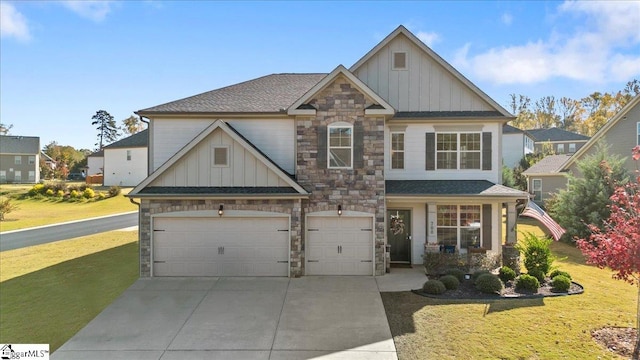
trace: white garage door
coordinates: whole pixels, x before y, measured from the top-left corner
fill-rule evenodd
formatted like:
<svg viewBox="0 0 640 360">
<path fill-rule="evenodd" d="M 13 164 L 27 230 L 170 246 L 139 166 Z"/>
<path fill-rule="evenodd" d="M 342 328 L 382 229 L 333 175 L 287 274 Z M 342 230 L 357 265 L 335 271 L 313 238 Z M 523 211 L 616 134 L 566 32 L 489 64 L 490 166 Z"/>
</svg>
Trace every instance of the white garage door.
<svg viewBox="0 0 640 360">
<path fill-rule="evenodd" d="M 288 261 L 289 223 L 288 218 L 265 218 L 214 217 L 210 218 L 155 218 L 153 237 L 153 276 L 288 276 Z"/>
<path fill-rule="evenodd" d="M 309 217 L 307 232 L 307 260 L 306 275 L 373 275 L 373 233 L 372 218 L 346 217 L 339 217 Z"/>
</svg>

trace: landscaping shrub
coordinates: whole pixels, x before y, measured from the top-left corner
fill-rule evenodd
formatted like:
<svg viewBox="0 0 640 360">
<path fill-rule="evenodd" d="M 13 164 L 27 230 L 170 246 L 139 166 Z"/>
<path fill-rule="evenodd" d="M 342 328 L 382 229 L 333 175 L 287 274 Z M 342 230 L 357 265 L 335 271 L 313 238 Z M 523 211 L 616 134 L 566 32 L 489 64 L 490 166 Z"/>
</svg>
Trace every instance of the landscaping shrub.
<svg viewBox="0 0 640 360">
<path fill-rule="evenodd" d="M 446 287 L 445 286 L 441 281 L 437 280 L 429 280 L 423 284 L 423 292 L 430 294 L 437 295 L 442 294 L 446 291 Z"/>
<path fill-rule="evenodd" d="M 57 190 L 56 195 L 58 197 L 63 197 L 64 195 L 64 191 L 62 190 Z"/>
<path fill-rule="evenodd" d="M 571 280 L 572 278 L 570 274 L 564 271 L 563 271 L 556 269 L 557 270 L 553 270 L 550 274 L 549 277 L 552 279 L 559 275 L 562 275 L 570 279 Z"/>
<path fill-rule="evenodd" d="M 547 274 L 550 270 L 554 259 L 550 249 L 551 240 L 546 238 L 539 237 L 532 233 L 529 232 L 524 234 L 524 239 L 516 245 L 524 256 L 524 265 L 528 272 L 530 273 L 535 270 L 541 271 L 543 274 Z"/>
<path fill-rule="evenodd" d="M 4 220 L 4 216 L 15 210 L 19 209 L 17 205 L 13 203 L 12 203 L 11 199 L 7 198 L 0 198 L 0 221 Z"/>
<path fill-rule="evenodd" d="M 481 270 L 474 272 L 472 275 L 472 279 L 475 284 L 477 280 L 480 276 L 481 276 L 485 274 L 491 274 L 491 272 L 487 270 Z"/>
<path fill-rule="evenodd" d="M 496 293 L 500 294 L 504 287 L 504 285 L 498 276 L 490 273 L 486 273 L 481 275 L 476 279 L 475 283 L 478 290 L 484 293 L 491 294 Z"/>
<path fill-rule="evenodd" d="M 460 282 L 456 276 L 452 275 L 446 275 L 439 278 L 439 281 L 442 282 L 447 290 L 453 290 L 457 289 L 460 283 Z"/>
<path fill-rule="evenodd" d="M 109 197 L 113 197 L 117 196 L 121 194 L 121 190 L 119 186 L 111 186 L 108 191 Z"/>
<path fill-rule="evenodd" d="M 537 291 L 540 285 L 538 279 L 530 275 L 524 274 L 523 274 L 516 278 L 516 290 L 520 290 Z"/>
<path fill-rule="evenodd" d="M 464 277 L 465 273 L 462 270 L 458 269 L 449 269 L 445 271 L 445 275 L 451 275 L 455 277 L 458 281 L 459 283 L 464 281 Z"/>
<path fill-rule="evenodd" d="M 52 189 L 47 189 L 46 191 L 46 195 L 50 197 L 54 196 L 54 190 Z"/>
<path fill-rule="evenodd" d="M 96 196 L 94 190 L 88 187 L 83 191 L 83 197 L 87 199 L 91 199 Z"/>
<path fill-rule="evenodd" d="M 103 200 L 107 198 L 106 194 L 103 192 L 99 192 L 98 195 L 98 200 Z"/>
<path fill-rule="evenodd" d="M 28 191 L 28 195 L 33 197 L 34 196 L 41 194 L 45 194 L 46 191 L 45 186 L 46 185 L 42 184 L 38 183 L 40 184 L 36 184 Z"/>
<path fill-rule="evenodd" d="M 515 271 L 509 267 L 505 266 L 502 266 L 499 271 L 499 277 L 505 284 L 507 281 L 514 280 L 516 276 L 516 275 Z"/>
<path fill-rule="evenodd" d="M 69 196 L 70 194 L 70 198 L 75 199 L 77 199 L 81 197 L 81 195 L 79 191 L 75 189 L 73 190 L 71 190 Z"/>
<path fill-rule="evenodd" d="M 556 292 L 566 292 L 569 290 L 571 283 L 571 279 L 563 275 L 558 275 L 554 277 L 553 276 L 551 284 L 552 286 L 552 290 Z"/>
<path fill-rule="evenodd" d="M 528 272 L 528 275 L 532 276 L 536 278 L 540 284 L 544 282 L 545 280 L 546 275 L 541 271 L 536 269 L 537 270 L 532 270 Z"/>
</svg>

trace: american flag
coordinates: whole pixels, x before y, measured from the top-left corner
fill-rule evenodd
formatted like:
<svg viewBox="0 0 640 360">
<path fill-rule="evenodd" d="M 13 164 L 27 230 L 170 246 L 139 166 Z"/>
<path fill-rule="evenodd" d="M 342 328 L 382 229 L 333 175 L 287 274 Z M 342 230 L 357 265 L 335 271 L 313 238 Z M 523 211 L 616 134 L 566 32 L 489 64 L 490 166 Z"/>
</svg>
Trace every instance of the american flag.
<svg viewBox="0 0 640 360">
<path fill-rule="evenodd" d="M 521 215 L 534 218 L 540 221 L 550 232 L 555 241 L 558 241 L 563 234 L 565 233 L 565 229 L 563 228 L 546 213 L 545 211 L 532 201 L 530 200 Z"/>
</svg>

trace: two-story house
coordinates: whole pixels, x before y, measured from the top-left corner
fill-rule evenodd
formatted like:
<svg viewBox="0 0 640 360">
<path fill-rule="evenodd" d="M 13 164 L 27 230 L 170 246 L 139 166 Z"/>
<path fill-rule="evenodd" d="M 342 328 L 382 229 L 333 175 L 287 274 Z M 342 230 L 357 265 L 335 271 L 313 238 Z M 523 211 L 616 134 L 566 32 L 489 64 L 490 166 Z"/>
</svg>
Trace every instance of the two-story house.
<svg viewBox="0 0 640 360">
<path fill-rule="evenodd" d="M 516 201 L 527 199 L 528 193 L 501 186 L 502 127 L 514 117 L 494 101 L 401 25 L 348 69 L 341 64 L 328 74 L 273 74 L 136 112 L 149 122 L 149 176 L 127 195 L 140 201 L 140 276 L 290 276 L 313 275 L 383 275 L 385 270 L 385 245 L 390 244 L 392 262 L 421 264 L 426 244 L 448 245 L 463 253 L 470 247 L 481 247 L 491 253 L 501 253 L 504 237 L 508 243 L 515 243 Z M 507 207 L 506 234 L 502 233 L 503 207 Z"/>
<path fill-rule="evenodd" d="M 535 140 L 533 136 L 526 131 L 520 129 L 507 124 L 503 126 L 502 146 L 503 162 L 502 164 L 510 168 L 515 168 L 526 155 L 534 152 Z"/>
<path fill-rule="evenodd" d="M 40 138 L 31 136 L 0 135 L 0 183 L 36 183 L 40 181 Z"/>
<path fill-rule="evenodd" d="M 574 154 L 589 141 L 590 137 L 562 129 L 553 127 L 548 129 L 532 129 L 526 130 L 527 133 L 534 137 L 534 148 L 535 152 L 543 152 L 545 146 L 549 145 L 552 147 L 554 154 Z"/>
</svg>

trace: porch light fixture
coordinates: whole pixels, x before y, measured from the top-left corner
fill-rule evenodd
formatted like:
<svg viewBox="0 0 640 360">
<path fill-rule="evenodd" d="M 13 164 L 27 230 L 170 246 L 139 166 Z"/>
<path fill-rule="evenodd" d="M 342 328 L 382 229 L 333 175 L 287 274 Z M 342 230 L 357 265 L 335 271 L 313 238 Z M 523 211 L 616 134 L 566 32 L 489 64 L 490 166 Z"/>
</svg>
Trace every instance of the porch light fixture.
<svg viewBox="0 0 640 360">
<path fill-rule="evenodd" d="M 222 203 L 219 207 L 218 211 L 218 215 L 221 216 L 222 216 L 224 212 Z"/>
<path fill-rule="evenodd" d="M 342 205 L 338 205 L 338 209 L 337 212 L 340 217 L 342 214 Z"/>
</svg>

